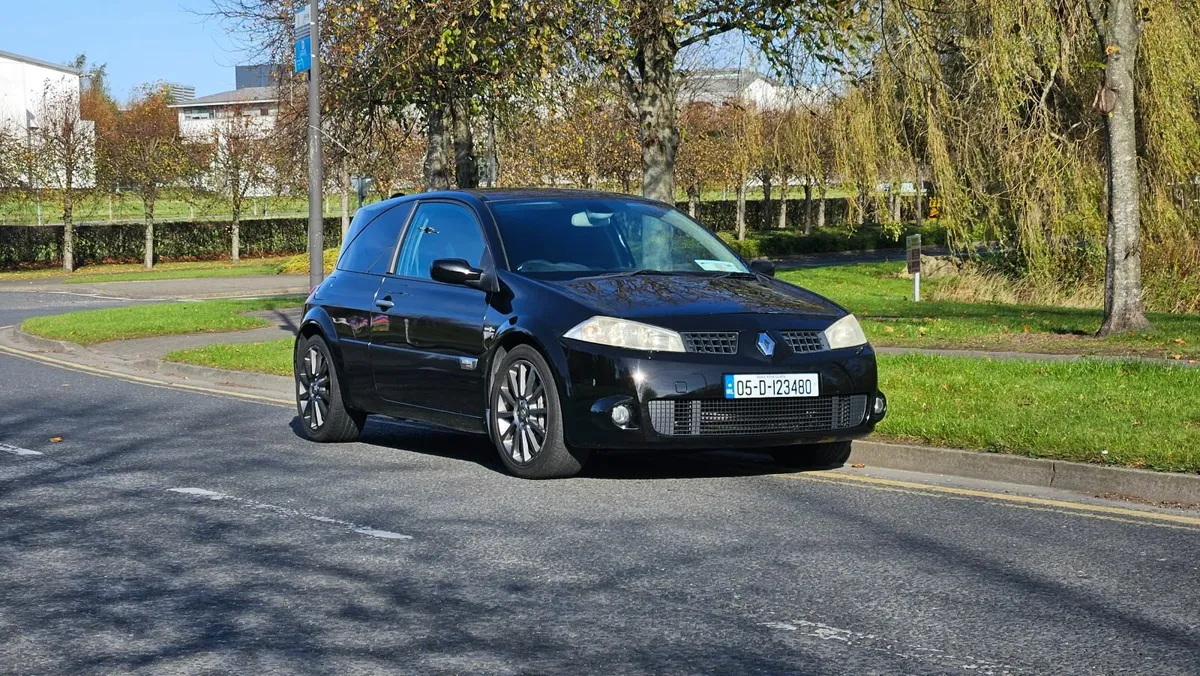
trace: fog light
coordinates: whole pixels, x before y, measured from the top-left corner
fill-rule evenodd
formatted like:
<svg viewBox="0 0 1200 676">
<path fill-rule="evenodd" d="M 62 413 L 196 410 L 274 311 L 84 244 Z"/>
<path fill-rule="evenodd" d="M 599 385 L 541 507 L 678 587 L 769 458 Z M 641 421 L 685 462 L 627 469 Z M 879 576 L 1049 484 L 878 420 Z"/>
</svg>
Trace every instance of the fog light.
<svg viewBox="0 0 1200 676">
<path fill-rule="evenodd" d="M 620 427 L 624 427 L 629 424 L 632 419 L 632 411 L 628 405 L 621 404 L 614 407 L 611 412 L 611 418 L 614 424 Z"/>
<path fill-rule="evenodd" d="M 885 396 L 881 392 L 874 398 L 873 409 L 873 417 L 880 418 L 887 412 L 887 401 Z"/>
</svg>

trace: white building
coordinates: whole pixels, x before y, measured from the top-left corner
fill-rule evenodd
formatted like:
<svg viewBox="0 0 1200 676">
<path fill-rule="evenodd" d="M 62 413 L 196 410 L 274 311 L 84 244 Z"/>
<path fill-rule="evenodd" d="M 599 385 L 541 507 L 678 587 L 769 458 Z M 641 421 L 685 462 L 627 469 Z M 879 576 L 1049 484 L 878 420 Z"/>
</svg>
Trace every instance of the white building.
<svg viewBox="0 0 1200 676">
<path fill-rule="evenodd" d="M 218 130 L 223 126 L 220 120 L 236 117 L 250 118 L 250 124 L 266 133 L 273 129 L 278 113 L 278 90 L 274 87 L 248 87 L 174 103 L 169 106 L 178 111 L 180 130 L 185 139 L 199 141 L 213 140 Z"/>
<path fill-rule="evenodd" d="M 0 125 L 14 126 L 22 132 L 27 132 L 30 127 L 36 127 L 39 110 L 47 93 L 54 94 L 66 92 L 74 93 L 75 114 L 78 118 L 78 95 L 81 90 L 81 74 L 78 70 L 28 57 L 0 51 Z"/>
<path fill-rule="evenodd" d="M 31 144 L 36 143 L 37 129 L 57 120 L 73 119 L 80 121 L 81 73 L 76 69 L 20 55 L 0 51 L 0 127 L 17 134 Z M 91 163 L 89 150 L 86 168 L 79 168 L 73 178 L 77 187 L 91 186 Z M 94 122 L 82 121 L 75 127 L 87 140 L 89 147 L 94 141 Z M 47 168 L 51 173 L 39 182 L 55 183 L 65 175 L 61 168 Z M 27 181 L 29 177 L 20 177 L 21 182 Z M 37 185 L 39 181 L 34 179 L 35 187 L 47 187 Z M 48 106 L 53 106 L 55 110 L 47 110 Z"/>
<path fill-rule="evenodd" d="M 754 106 L 761 110 L 776 110 L 785 108 L 792 104 L 811 105 L 817 98 L 809 91 L 786 86 L 756 71 L 735 68 L 723 69 L 699 69 L 680 72 L 679 104 L 705 103 L 716 105 L 732 101 Z"/>
</svg>

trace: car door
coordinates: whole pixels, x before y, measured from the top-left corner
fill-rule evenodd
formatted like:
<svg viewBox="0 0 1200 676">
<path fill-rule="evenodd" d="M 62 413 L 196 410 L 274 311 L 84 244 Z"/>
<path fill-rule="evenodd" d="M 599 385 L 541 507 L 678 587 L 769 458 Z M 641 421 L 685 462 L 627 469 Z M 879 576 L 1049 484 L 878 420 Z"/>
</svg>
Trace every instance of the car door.
<svg viewBox="0 0 1200 676">
<path fill-rule="evenodd" d="M 420 201 L 405 231 L 393 274 L 385 279 L 379 290 L 378 331 L 373 331 L 371 354 L 378 396 L 390 403 L 464 416 L 482 418 L 484 375 L 478 365 L 484 353 L 482 330 L 488 295 L 480 289 L 434 281 L 429 274 L 432 262 L 439 259 L 457 258 L 479 268 L 488 254 L 483 234 L 474 212 L 464 204 L 449 200 Z"/>
</svg>

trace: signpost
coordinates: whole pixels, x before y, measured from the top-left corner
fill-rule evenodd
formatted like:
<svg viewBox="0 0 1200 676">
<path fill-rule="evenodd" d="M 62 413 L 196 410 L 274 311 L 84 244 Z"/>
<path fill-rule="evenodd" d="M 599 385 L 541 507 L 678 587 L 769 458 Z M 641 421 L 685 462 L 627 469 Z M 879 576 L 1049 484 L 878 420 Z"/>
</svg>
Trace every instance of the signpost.
<svg viewBox="0 0 1200 676">
<path fill-rule="evenodd" d="M 914 302 L 920 302 L 921 247 L 921 234 L 909 235 L 906 240 L 907 248 L 907 258 L 908 272 L 913 275 L 914 289 L 913 294 L 914 298 Z"/>
<path fill-rule="evenodd" d="M 308 98 L 308 128 L 307 133 L 309 156 L 309 210 L 308 243 L 310 264 L 309 287 L 314 288 L 322 282 L 324 274 L 323 237 L 323 187 L 322 152 L 320 134 L 320 53 L 318 0 L 310 0 L 307 7 L 297 10 L 295 17 L 295 73 L 307 72 L 309 81 Z"/>
</svg>

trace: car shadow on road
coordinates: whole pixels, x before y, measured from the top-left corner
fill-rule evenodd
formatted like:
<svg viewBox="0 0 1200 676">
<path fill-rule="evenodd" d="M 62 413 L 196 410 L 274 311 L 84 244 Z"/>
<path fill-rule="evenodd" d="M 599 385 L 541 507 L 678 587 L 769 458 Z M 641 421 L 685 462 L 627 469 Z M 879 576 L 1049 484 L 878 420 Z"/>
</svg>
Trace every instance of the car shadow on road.
<svg viewBox="0 0 1200 676">
<path fill-rule="evenodd" d="M 767 454 L 731 448 L 712 452 L 612 451 L 593 453 L 579 478 L 613 480 L 704 479 L 769 475 L 797 471 L 773 463 Z M 484 436 L 464 433 L 429 425 L 371 415 L 363 431 L 361 443 L 402 451 L 474 463 L 498 473 L 508 475 L 491 442 Z M 301 420 L 297 417 L 290 422 L 293 432 L 302 439 Z M 803 471 L 821 471 L 830 467 L 815 467 Z"/>
</svg>

